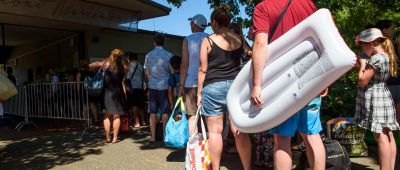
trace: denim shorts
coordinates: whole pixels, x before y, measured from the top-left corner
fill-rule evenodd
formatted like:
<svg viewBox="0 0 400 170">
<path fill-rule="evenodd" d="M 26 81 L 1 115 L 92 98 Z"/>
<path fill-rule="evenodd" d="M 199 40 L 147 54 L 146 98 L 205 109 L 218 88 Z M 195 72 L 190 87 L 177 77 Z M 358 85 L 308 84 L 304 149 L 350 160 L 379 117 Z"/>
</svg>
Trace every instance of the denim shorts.
<svg viewBox="0 0 400 170">
<path fill-rule="evenodd" d="M 303 107 L 300 111 L 296 113 L 288 119 L 279 125 L 272 129 L 271 129 L 270 133 L 274 134 L 278 134 L 282 136 L 294 136 L 296 131 L 298 131 L 304 134 L 319 134 L 322 130 L 322 126 L 320 120 L 321 97 L 317 97 L 312 100 L 307 106 Z"/>
<path fill-rule="evenodd" d="M 148 106 L 148 113 L 153 114 L 161 113 L 164 114 L 168 114 L 169 112 L 169 105 L 168 94 L 168 90 L 163 90 L 149 89 Z"/>
<path fill-rule="evenodd" d="M 388 85 L 388 88 L 391 94 L 393 100 L 395 104 L 400 102 L 400 85 Z"/>
<path fill-rule="evenodd" d="M 232 84 L 233 80 L 224 80 L 226 81 L 221 81 L 212 83 L 205 86 L 202 91 L 202 104 L 201 113 L 206 116 L 220 116 L 224 114 L 224 113 L 228 113 L 226 97 L 230 87 Z"/>
</svg>

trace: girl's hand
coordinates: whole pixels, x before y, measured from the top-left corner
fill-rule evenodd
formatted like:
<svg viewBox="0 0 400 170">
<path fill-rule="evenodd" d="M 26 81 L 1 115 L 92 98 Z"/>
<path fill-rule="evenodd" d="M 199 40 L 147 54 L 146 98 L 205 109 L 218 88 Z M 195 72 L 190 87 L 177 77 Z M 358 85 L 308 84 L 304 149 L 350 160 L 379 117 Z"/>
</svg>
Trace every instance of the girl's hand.
<svg viewBox="0 0 400 170">
<path fill-rule="evenodd" d="M 367 59 L 360 58 L 359 61 L 360 65 L 360 69 L 365 69 L 366 65 Z"/>
<path fill-rule="evenodd" d="M 327 88 L 323 90 L 320 94 L 321 97 L 324 97 L 328 95 L 328 88 Z"/>
</svg>

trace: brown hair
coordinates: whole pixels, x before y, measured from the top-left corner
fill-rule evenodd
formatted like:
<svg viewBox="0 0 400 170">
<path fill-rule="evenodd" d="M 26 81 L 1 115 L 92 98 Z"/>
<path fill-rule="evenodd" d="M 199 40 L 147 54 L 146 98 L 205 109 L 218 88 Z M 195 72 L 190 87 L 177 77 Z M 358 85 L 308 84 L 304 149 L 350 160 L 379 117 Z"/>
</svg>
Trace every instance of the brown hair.
<svg viewBox="0 0 400 170">
<path fill-rule="evenodd" d="M 153 39 L 156 44 L 156 45 L 160 46 L 164 46 L 165 35 L 161 33 L 156 33 L 153 38 Z"/>
<path fill-rule="evenodd" d="M 215 21 L 221 26 L 228 27 L 231 21 L 231 17 L 228 11 L 228 7 L 226 6 L 227 5 L 216 8 L 212 13 L 210 19 L 212 22 L 213 20 Z"/>
<path fill-rule="evenodd" d="M 108 59 L 108 60 L 110 63 L 110 68 L 113 70 L 125 71 L 125 65 L 124 67 L 125 62 L 123 61 L 125 57 L 122 56 L 124 55 L 121 49 L 114 49 L 111 53 Z"/>
<path fill-rule="evenodd" d="M 389 38 L 385 37 L 381 38 L 377 38 L 379 39 L 375 40 L 373 44 L 374 46 L 381 45 L 386 53 L 389 55 L 389 64 L 390 62 L 389 72 L 392 77 L 396 77 L 397 75 L 397 61 L 395 52 L 394 47 L 394 46 Z"/>
</svg>

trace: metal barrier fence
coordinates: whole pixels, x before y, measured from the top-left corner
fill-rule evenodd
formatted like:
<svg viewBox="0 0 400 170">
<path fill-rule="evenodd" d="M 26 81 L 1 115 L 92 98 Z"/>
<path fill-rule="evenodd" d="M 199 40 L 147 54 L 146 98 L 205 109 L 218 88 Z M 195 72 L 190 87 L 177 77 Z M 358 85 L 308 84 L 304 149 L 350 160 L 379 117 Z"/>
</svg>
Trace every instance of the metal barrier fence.
<svg viewBox="0 0 400 170">
<path fill-rule="evenodd" d="M 31 84 L 18 87 L 18 94 L 4 103 L 4 109 L 6 113 L 25 117 L 25 120 L 17 125 L 16 128 L 19 131 L 25 124 L 32 124 L 36 126 L 29 118 L 51 118 L 58 119 L 81 120 L 87 121 L 88 127 L 90 124 L 88 101 L 88 93 L 83 83 L 71 82 L 64 82 L 62 83 L 53 83 Z"/>
</svg>

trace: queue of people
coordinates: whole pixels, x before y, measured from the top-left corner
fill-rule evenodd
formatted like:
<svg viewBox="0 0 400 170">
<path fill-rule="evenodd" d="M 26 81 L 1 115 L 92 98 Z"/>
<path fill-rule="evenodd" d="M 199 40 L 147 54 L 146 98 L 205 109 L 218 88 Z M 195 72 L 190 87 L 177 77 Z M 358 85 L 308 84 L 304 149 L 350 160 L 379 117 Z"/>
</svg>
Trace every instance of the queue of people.
<svg viewBox="0 0 400 170">
<path fill-rule="evenodd" d="M 118 134 L 120 123 L 119 116 L 125 113 L 124 108 L 126 104 L 133 114 L 135 128 L 146 124 L 143 113 L 147 112 L 150 116 L 150 135 L 148 142 L 152 143 L 156 141 L 156 134 L 157 114 L 162 114 L 161 119 L 164 129 L 175 100 L 179 96 L 183 96 L 189 123 L 189 132 L 193 131 L 192 127 L 197 124 L 194 118 L 198 107 L 206 119 L 209 139 L 209 148 L 212 169 L 219 169 L 224 141 L 223 135 L 224 125 L 224 117 L 230 122 L 226 99 L 227 93 L 234 79 L 241 69 L 241 65 L 251 58 L 253 70 L 251 100 L 252 104 L 258 107 L 262 105 L 261 94 L 261 79 L 268 50 L 268 45 L 316 11 L 316 5 L 310 0 L 292 0 L 288 1 L 262 1 L 255 8 L 253 18 L 253 24 L 247 37 L 255 42 L 252 47 L 248 45 L 239 26 L 231 24 L 231 18 L 228 10 L 224 7 L 218 7 L 211 14 L 210 21 L 213 32 L 210 36 L 203 32 L 209 24 L 204 16 L 199 14 L 189 18 L 192 34 L 184 38 L 182 45 L 182 57 L 174 55 L 163 47 L 165 38 L 163 34 L 157 33 L 153 38 L 155 48 L 146 55 L 144 65 L 139 64 L 137 54 L 129 52 L 123 54 L 118 48 L 112 52 L 108 59 L 89 64 L 90 68 L 103 69 L 105 73 L 104 102 L 106 113 L 103 120 L 106 142 L 118 143 Z M 393 30 L 395 26 L 392 22 L 385 20 L 377 23 L 376 28 L 370 28 L 361 32 L 356 40 L 357 45 L 361 47 L 364 58 L 358 57 L 358 92 L 354 122 L 361 127 L 372 131 L 377 142 L 381 169 L 394 169 L 395 161 L 397 153 L 393 135 L 393 131 L 399 130 L 399 113 L 400 107 L 398 66 L 396 61 L 399 54 L 399 35 L 395 43 L 392 43 L 394 36 Z M 325 169 L 326 158 L 324 145 L 319 132 L 323 130 L 320 119 L 320 111 L 323 97 L 328 95 L 328 87 L 308 104 L 284 122 L 266 133 L 272 135 L 270 144 L 273 149 L 269 151 L 273 158 L 273 169 L 292 169 L 292 157 L 291 138 L 297 134 L 303 139 L 310 168 L 317 170 Z M 244 169 L 250 169 L 252 144 L 248 134 L 239 132 L 231 121 L 229 128 L 235 140 L 235 145 Z M 125 93 L 124 79 L 129 79 L 135 91 L 129 95 Z M 112 139 L 110 135 L 110 123 L 112 119 L 114 133 Z M 278 18 L 284 8 L 287 8 L 281 20 Z M 148 101 L 147 110 L 145 104 L 146 97 Z M 264 145 L 261 141 L 256 145 Z M 144 88 L 149 88 L 146 94 Z"/>
</svg>

